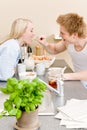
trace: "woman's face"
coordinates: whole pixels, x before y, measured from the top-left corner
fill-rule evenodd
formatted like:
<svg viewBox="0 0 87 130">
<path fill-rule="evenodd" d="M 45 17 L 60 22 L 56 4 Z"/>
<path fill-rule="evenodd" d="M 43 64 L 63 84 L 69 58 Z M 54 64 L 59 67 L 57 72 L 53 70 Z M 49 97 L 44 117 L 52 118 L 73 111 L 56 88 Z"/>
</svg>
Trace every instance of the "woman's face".
<svg viewBox="0 0 87 130">
<path fill-rule="evenodd" d="M 32 42 L 32 40 L 34 36 L 33 28 L 34 28 L 32 23 L 30 21 L 29 23 L 26 30 L 23 35 L 23 42 L 27 44 L 28 45 L 30 45 Z"/>
<path fill-rule="evenodd" d="M 60 26 L 60 36 L 62 37 L 63 41 L 67 42 L 68 43 L 74 43 L 76 39 L 76 35 L 74 34 L 70 35 L 63 26 Z"/>
</svg>

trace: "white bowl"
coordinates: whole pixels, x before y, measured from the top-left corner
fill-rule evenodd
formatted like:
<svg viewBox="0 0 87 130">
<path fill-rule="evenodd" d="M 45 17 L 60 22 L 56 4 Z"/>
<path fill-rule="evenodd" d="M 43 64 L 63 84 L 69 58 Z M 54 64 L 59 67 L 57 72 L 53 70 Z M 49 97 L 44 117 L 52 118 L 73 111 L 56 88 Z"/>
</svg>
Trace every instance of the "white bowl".
<svg viewBox="0 0 87 130">
<path fill-rule="evenodd" d="M 53 67 L 49 68 L 47 73 L 48 77 L 49 78 L 58 79 L 56 78 L 61 78 L 61 77 L 64 72 L 66 68 L 66 65 L 64 68 L 58 67 Z"/>
<path fill-rule="evenodd" d="M 50 71 L 60 72 L 64 69 L 61 67 L 51 67 L 47 70 Z"/>
<path fill-rule="evenodd" d="M 40 56 L 36 56 L 34 55 L 30 58 L 33 59 L 35 64 L 42 63 L 44 63 L 45 67 L 45 68 L 49 68 L 54 62 L 55 61 L 55 57 L 49 55 L 45 56 L 44 55 Z"/>
<path fill-rule="evenodd" d="M 45 66 L 45 68 L 49 68 L 54 62 L 55 61 L 55 57 L 54 57 L 50 60 L 43 60 L 43 62 Z"/>
<path fill-rule="evenodd" d="M 66 68 L 66 65 L 64 68 L 60 67 L 52 67 L 48 69 L 48 72 L 52 72 L 56 74 L 59 73 L 64 73 L 64 72 Z"/>
<path fill-rule="evenodd" d="M 23 73 L 19 73 L 19 79 L 26 79 L 33 80 L 36 76 L 36 72 L 21 72 Z"/>
</svg>

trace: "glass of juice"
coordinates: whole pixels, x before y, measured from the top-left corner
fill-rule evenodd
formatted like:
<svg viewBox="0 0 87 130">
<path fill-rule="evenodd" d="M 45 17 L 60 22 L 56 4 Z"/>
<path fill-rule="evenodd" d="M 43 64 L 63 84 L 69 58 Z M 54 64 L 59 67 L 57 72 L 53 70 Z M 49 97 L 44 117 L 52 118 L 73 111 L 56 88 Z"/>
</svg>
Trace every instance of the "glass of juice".
<svg viewBox="0 0 87 130">
<path fill-rule="evenodd" d="M 57 88 L 57 78 L 52 72 L 48 72 L 48 84 L 54 88 Z"/>
<path fill-rule="evenodd" d="M 52 79 L 51 78 L 48 82 L 49 85 L 54 88 L 57 88 L 57 84 L 56 80 Z"/>
</svg>

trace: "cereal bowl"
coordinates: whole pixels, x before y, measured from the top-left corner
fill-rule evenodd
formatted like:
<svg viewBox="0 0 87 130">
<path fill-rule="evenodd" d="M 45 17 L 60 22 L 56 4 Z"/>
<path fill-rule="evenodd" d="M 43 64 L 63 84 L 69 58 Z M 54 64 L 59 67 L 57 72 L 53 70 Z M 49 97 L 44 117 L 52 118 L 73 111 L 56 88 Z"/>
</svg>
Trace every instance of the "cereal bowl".
<svg viewBox="0 0 87 130">
<path fill-rule="evenodd" d="M 40 56 L 32 55 L 31 59 L 33 59 L 35 64 L 35 65 L 39 63 L 44 63 L 45 67 L 45 68 L 49 68 L 54 62 L 55 61 L 55 57 L 48 55 L 44 55 Z"/>
<path fill-rule="evenodd" d="M 36 72 L 21 72 L 23 73 L 19 73 L 19 79 L 25 79 L 34 80 L 32 79 L 36 78 Z"/>
<path fill-rule="evenodd" d="M 45 66 L 45 68 L 49 68 L 54 62 L 55 61 L 55 57 L 51 57 L 53 58 L 50 60 L 44 60 L 43 62 Z"/>
</svg>

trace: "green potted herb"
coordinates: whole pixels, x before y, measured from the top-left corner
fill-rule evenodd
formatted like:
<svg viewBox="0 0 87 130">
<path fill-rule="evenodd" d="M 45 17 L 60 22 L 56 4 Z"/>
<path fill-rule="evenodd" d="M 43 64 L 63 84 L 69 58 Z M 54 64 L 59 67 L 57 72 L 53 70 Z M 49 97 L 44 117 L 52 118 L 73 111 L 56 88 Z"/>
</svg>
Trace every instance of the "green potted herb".
<svg viewBox="0 0 87 130">
<path fill-rule="evenodd" d="M 0 89 L 3 93 L 8 94 L 9 94 L 9 98 L 4 102 L 4 109 L 1 113 L 0 115 L 2 116 L 3 115 L 7 115 L 7 114 L 11 116 L 14 115 L 18 119 L 19 123 L 16 123 L 16 127 L 20 127 L 20 118 L 21 118 L 23 113 L 26 113 L 26 115 L 30 114 L 31 112 L 35 112 L 37 109 L 39 105 L 40 104 L 42 103 L 42 99 L 44 96 L 44 92 L 46 89 L 46 85 L 37 78 L 36 78 L 31 81 L 26 79 L 20 80 L 15 79 L 17 78 L 9 78 L 7 81 L 7 83 L 5 87 L 3 87 Z M 36 121 L 36 124 L 35 122 L 34 127 L 36 126 L 38 121 Z M 26 124 L 26 122 L 24 118 L 25 123 L 24 121 L 25 126 Z M 30 128 L 29 124 L 28 127 L 29 128 Z M 23 120 L 22 123 L 23 125 Z"/>
</svg>

